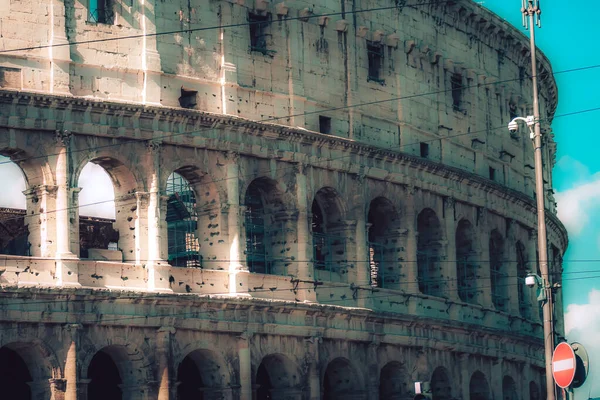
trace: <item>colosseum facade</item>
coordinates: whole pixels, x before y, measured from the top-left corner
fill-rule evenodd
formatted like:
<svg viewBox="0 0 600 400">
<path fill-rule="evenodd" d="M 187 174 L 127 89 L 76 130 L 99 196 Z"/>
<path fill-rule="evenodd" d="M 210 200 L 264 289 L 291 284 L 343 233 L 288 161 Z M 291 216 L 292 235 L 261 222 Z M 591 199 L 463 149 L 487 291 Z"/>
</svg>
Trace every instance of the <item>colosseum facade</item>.
<svg viewBox="0 0 600 400">
<path fill-rule="evenodd" d="M 509 134 L 505 126 L 512 117 L 531 114 L 530 53 L 527 39 L 515 28 L 471 0 L 323 0 L 319 2 L 250 0 L 0 0 L 0 153 L 20 167 L 26 180 L 26 211 L 6 211 L 0 229 L 23 232 L 23 241 L 4 246 L 0 261 L 0 379 L 2 391 L 12 399 L 253 400 L 413 399 L 415 381 L 430 381 L 434 400 L 542 399 L 545 388 L 542 330 L 536 294 L 521 282 L 529 270 L 536 272 L 536 219 L 533 151 L 527 133 Z M 549 258 L 555 283 L 559 283 L 568 234 L 557 218 L 552 189 L 552 171 L 556 148 L 549 127 L 557 105 L 557 89 L 549 61 L 539 52 L 540 100 L 543 126 Z M 114 184 L 115 220 L 84 220 L 86 208 L 79 201 L 81 171 L 89 162 L 104 168 Z M 563 333 L 562 312 L 556 312 L 556 336 Z M 563 309 L 557 292 L 557 310 Z"/>
</svg>

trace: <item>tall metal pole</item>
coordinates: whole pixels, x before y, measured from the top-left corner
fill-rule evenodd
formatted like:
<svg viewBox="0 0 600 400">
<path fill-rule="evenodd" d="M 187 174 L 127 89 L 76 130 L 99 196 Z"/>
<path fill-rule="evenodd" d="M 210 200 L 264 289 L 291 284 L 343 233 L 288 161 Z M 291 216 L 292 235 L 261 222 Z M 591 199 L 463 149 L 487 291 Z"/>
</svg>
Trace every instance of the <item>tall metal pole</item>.
<svg viewBox="0 0 600 400">
<path fill-rule="evenodd" d="M 555 400 L 555 388 L 552 370 L 552 358 L 554 346 L 553 339 L 553 322 L 552 307 L 553 303 L 548 265 L 547 238 L 545 218 L 545 201 L 542 160 L 542 145 L 537 78 L 537 66 L 535 40 L 535 26 L 541 27 L 539 18 L 541 13 L 538 0 L 523 0 L 522 12 L 525 25 L 527 25 L 527 16 L 529 19 L 533 96 L 534 128 L 534 147 L 538 227 L 538 239 L 539 263 L 543 288 L 546 292 L 547 299 L 543 306 L 543 327 L 545 355 L 547 400 Z"/>
</svg>

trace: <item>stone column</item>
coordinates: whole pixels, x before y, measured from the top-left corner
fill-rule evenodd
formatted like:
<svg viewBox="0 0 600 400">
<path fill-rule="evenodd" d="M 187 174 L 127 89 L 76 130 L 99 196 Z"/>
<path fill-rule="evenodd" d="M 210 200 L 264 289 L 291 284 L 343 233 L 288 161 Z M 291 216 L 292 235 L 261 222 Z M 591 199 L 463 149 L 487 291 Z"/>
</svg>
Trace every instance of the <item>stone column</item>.
<svg viewBox="0 0 600 400">
<path fill-rule="evenodd" d="M 459 301 L 458 290 L 457 260 L 456 253 L 456 232 L 455 209 L 455 199 L 451 197 L 444 198 L 444 224 L 445 230 L 444 234 L 446 243 L 446 254 L 442 258 L 442 269 L 443 273 L 442 279 L 446 281 L 445 288 L 443 291 L 448 299 Z"/>
<path fill-rule="evenodd" d="M 135 202 L 134 233 L 130 239 L 133 243 L 133 257 L 124 254 L 124 259 L 127 261 L 133 261 L 137 264 L 147 263 L 148 255 L 148 223 L 149 225 L 148 215 L 150 194 L 148 192 L 136 191 L 135 194 Z"/>
<path fill-rule="evenodd" d="M 37 381 L 31 382 L 26 382 L 30 389 L 32 399 L 48 399 L 52 396 L 51 389 L 51 383 L 47 380 L 41 380 Z"/>
<path fill-rule="evenodd" d="M 145 170 L 147 174 L 147 186 L 149 191 L 147 195 L 147 208 L 146 212 L 147 234 L 147 242 L 146 251 L 141 253 L 143 257 L 142 263 L 145 263 L 148 273 L 148 289 L 154 291 L 171 292 L 172 290 L 169 285 L 169 272 L 170 268 L 167 262 L 163 260 L 166 255 L 162 253 L 164 240 L 168 235 L 166 228 L 166 221 L 164 221 L 162 202 L 164 196 L 161 196 L 160 177 L 160 165 L 161 143 L 154 141 L 146 142 L 147 150 L 146 155 Z M 143 229 L 143 224 L 139 227 Z"/>
<path fill-rule="evenodd" d="M 79 324 L 69 324 L 64 327 L 66 334 L 66 340 L 65 342 L 68 346 L 65 363 L 64 378 L 66 381 L 66 387 L 64 399 L 67 400 L 78 400 L 78 376 L 77 357 L 79 341 L 79 331 L 83 327 Z"/>
<path fill-rule="evenodd" d="M 241 214 L 239 184 L 239 154 L 234 152 L 230 152 L 226 154 L 226 177 L 228 232 L 229 240 L 229 293 L 232 295 L 238 295 L 249 296 L 248 291 L 248 266 L 242 264 L 243 244 L 243 236 L 241 230 L 242 226 L 241 219 L 243 216 Z"/>
<path fill-rule="evenodd" d="M 304 164 L 298 164 L 296 172 L 296 194 L 298 207 L 297 226 L 297 255 L 296 260 L 293 264 L 294 275 L 301 281 L 306 281 L 315 280 L 313 263 L 311 261 L 313 257 L 312 242 L 312 236 L 310 232 L 309 221 L 309 203 L 307 195 L 308 190 L 307 186 L 306 167 Z M 307 301 L 316 301 L 316 294 L 314 289 L 303 289 L 297 294 L 298 298 Z M 301 284 L 299 286 L 307 286 L 307 283 Z"/>
<path fill-rule="evenodd" d="M 71 95 L 69 87 L 69 67 L 71 60 L 71 56 L 66 33 L 65 5 L 63 0 L 51 0 L 49 6 L 48 14 L 49 20 L 49 31 L 50 41 L 49 45 L 54 47 L 49 48 L 48 54 L 50 59 L 50 66 L 51 70 L 50 77 L 50 92 L 56 94 L 66 94 Z"/>
<path fill-rule="evenodd" d="M 380 372 L 379 364 L 377 355 L 380 344 L 379 338 L 375 338 L 372 342 L 368 344 L 367 353 L 368 372 L 367 393 L 369 400 L 379 400 Z"/>
<path fill-rule="evenodd" d="M 55 135 L 56 153 L 53 157 L 56 163 L 56 181 L 57 185 L 56 200 L 54 212 L 54 216 L 56 223 L 56 238 L 55 236 L 56 248 L 55 256 L 56 262 L 56 282 L 57 286 L 81 286 L 78 282 L 78 263 L 77 256 L 72 252 L 71 245 L 71 236 L 73 233 L 72 224 L 78 224 L 78 221 L 70 222 L 70 210 L 73 206 L 71 192 L 71 163 L 70 144 L 71 132 L 63 130 L 57 130 Z"/>
<path fill-rule="evenodd" d="M 49 400 L 64 400 L 65 397 L 66 381 L 65 379 L 52 378 L 48 380 L 50 389 L 50 393 Z M 43 397 L 46 398 L 48 397 Z"/>
<path fill-rule="evenodd" d="M 479 238 L 479 247 L 481 250 L 481 258 L 479 264 L 479 269 L 478 274 L 480 277 L 477 283 L 478 292 L 478 297 L 482 306 L 490 308 L 493 308 L 491 278 L 491 263 L 489 251 L 490 230 L 488 225 L 487 210 L 483 208 L 478 208 L 477 215 L 477 234 Z"/>
<path fill-rule="evenodd" d="M 308 378 L 307 376 L 309 391 L 309 400 L 321 400 L 321 392 L 320 373 L 319 368 L 320 360 L 319 345 L 322 340 L 320 337 L 312 337 L 308 339 L 305 339 L 306 351 L 305 359 L 307 360 L 308 368 Z"/>
<path fill-rule="evenodd" d="M 514 315 L 520 315 L 520 308 L 518 291 L 521 289 L 517 286 L 525 282 L 518 282 L 517 259 L 515 229 L 515 223 L 513 219 L 508 218 L 506 221 L 506 237 L 504 249 L 504 272 L 508 275 L 504 282 L 507 285 L 506 292 L 509 298 L 509 303 L 508 312 Z"/>
<path fill-rule="evenodd" d="M 469 398 L 469 389 L 471 374 L 472 372 L 469 366 L 469 353 L 462 353 L 456 356 L 459 360 L 460 374 L 460 379 L 459 390 L 454 392 L 453 395 L 457 398 L 461 399 L 465 399 Z"/>
<path fill-rule="evenodd" d="M 175 331 L 175 327 L 160 327 L 157 332 L 157 347 L 156 351 L 157 357 L 157 371 L 158 393 L 157 400 L 168 400 L 176 398 L 176 393 L 173 389 L 170 366 L 172 358 L 171 342 L 171 338 Z"/>
<path fill-rule="evenodd" d="M 252 376 L 251 361 L 250 342 L 252 339 L 253 334 L 247 331 L 242 333 L 242 335 L 238 337 L 238 356 L 239 360 L 240 392 L 240 400 L 252 400 Z"/>
<path fill-rule="evenodd" d="M 417 189 L 413 186 L 408 186 L 406 192 L 406 205 L 405 222 L 407 230 L 406 251 L 406 260 L 403 265 L 405 280 L 401 286 L 407 293 L 419 293 L 418 278 L 417 247 L 418 240 L 417 213 L 415 199 Z"/>
<path fill-rule="evenodd" d="M 70 232 L 71 230 L 70 245 L 70 249 L 76 257 L 80 258 L 80 242 L 79 213 L 79 194 L 82 188 L 72 188 L 69 190 L 70 198 L 70 202 L 71 206 L 69 210 L 69 220 L 71 223 Z"/>
<path fill-rule="evenodd" d="M 489 380 L 490 391 L 490 395 L 494 395 L 497 394 L 501 396 L 503 392 L 503 376 L 504 378 L 503 369 L 503 362 L 504 362 L 502 358 L 492 360 L 490 382 Z"/>
<path fill-rule="evenodd" d="M 54 257 L 56 250 L 55 243 L 56 225 L 55 214 L 47 212 L 56 209 L 56 195 L 58 186 L 40 185 L 31 188 L 23 192 L 26 196 L 27 212 L 23 223 L 28 226 L 29 234 L 28 240 L 30 244 L 30 255 L 36 257 Z"/>
</svg>

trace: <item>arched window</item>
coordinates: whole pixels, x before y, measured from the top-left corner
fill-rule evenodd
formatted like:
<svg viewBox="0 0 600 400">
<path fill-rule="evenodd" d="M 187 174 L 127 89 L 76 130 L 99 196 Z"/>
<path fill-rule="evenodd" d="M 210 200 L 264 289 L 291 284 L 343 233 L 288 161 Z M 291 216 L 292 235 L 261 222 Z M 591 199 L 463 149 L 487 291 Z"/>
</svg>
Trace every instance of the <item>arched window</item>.
<svg viewBox="0 0 600 400">
<path fill-rule="evenodd" d="M 447 282 L 445 281 L 441 259 L 442 246 L 441 242 L 442 238 L 442 231 L 439 219 L 433 210 L 426 208 L 418 215 L 417 222 L 418 237 L 417 246 L 418 282 L 420 293 L 441 297 L 445 295 Z"/>
<path fill-rule="evenodd" d="M 498 310 L 507 311 L 509 302 L 508 293 L 508 275 L 506 271 L 506 267 L 504 257 L 504 240 L 500 233 L 496 230 L 492 230 L 489 241 L 489 250 L 490 270 L 491 284 L 492 300 L 494 305 Z"/>
<path fill-rule="evenodd" d="M 452 388 L 447 370 L 443 367 L 439 367 L 434 370 L 431 378 L 431 382 L 432 400 L 448 400 L 452 399 Z"/>
<path fill-rule="evenodd" d="M 223 392 L 229 381 L 228 378 L 230 375 L 225 363 L 213 350 L 198 349 L 189 353 L 178 366 L 177 371 L 177 400 L 201 400 L 205 398 L 222 398 Z"/>
<path fill-rule="evenodd" d="M 341 358 L 336 358 L 328 364 L 325 373 L 323 380 L 323 385 L 322 400 L 343 400 L 354 394 L 355 395 L 363 390 L 357 373 L 348 360 Z"/>
<path fill-rule="evenodd" d="M 346 246 L 347 242 L 344 230 L 344 225 L 342 219 L 342 210 L 341 199 L 335 190 L 331 188 L 322 188 L 316 194 L 312 203 L 312 220 L 313 254 L 315 273 L 316 278 L 331 281 L 338 281 L 343 282 L 347 280 L 347 251 Z"/>
<path fill-rule="evenodd" d="M 368 232 L 370 279 L 372 286 L 397 288 L 400 281 L 400 261 L 399 253 L 400 249 L 399 236 L 399 217 L 393 204 L 388 200 L 382 197 L 378 197 L 371 202 L 369 207 L 368 218 L 369 229 Z"/>
<path fill-rule="evenodd" d="M 379 395 L 379 399 L 400 399 L 406 397 L 409 391 L 407 384 L 407 372 L 401 363 L 395 361 L 387 364 L 383 367 L 380 373 Z"/>
<path fill-rule="evenodd" d="M 88 377 L 90 381 L 87 388 L 88 400 L 105 400 L 107 399 L 118 400 L 122 399 L 122 392 L 120 386 L 122 383 L 122 379 L 116 364 L 111 355 L 107 352 L 100 350 L 93 357 L 88 368 Z"/>
<path fill-rule="evenodd" d="M 477 371 L 472 374 L 471 379 L 469 385 L 469 400 L 489 400 L 490 396 L 489 385 L 485 376 L 481 371 Z"/>
<path fill-rule="evenodd" d="M 281 192 L 278 188 L 276 182 L 267 178 L 258 178 L 251 182 L 246 191 L 244 203 L 245 211 L 246 255 L 248 267 L 251 272 L 257 273 L 287 275 L 287 265 L 290 258 L 289 247 L 285 245 L 289 235 L 293 232 L 288 225 L 290 221 L 285 211 Z"/>
<path fill-rule="evenodd" d="M 289 358 L 281 354 L 272 354 L 263 358 L 258 368 L 255 383 L 257 388 L 256 393 L 255 400 L 267 400 L 285 397 L 296 398 L 292 395 L 302 393 L 300 386 L 300 374 L 297 368 Z"/>
<path fill-rule="evenodd" d="M 503 400 L 518 400 L 519 396 L 517 390 L 516 384 L 513 378 L 509 376 L 504 376 L 503 381 Z"/>
<path fill-rule="evenodd" d="M 474 246 L 475 240 L 474 230 L 471 223 L 463 218 L 458 224 L 455 240 L 456 246 L 457 285 L 459 298 L 463 301 L 468 303 L 477 304 L 479 292 L 477 286 L 479 276 L 478 275 L 479 267 Z"/>
<path fill-rule="evenodd" d="M 116 215 L 115 208 L 115 200 L 113 184 L 109 175 L 104 168 L 89 161 L 82 170 L 78 182 L 78 186 L 81 190 L 79 196 L 79 233 L 80 257 L 94 259 L 112 259 L 116 261 L 122 261 L 122 255 L 114 253 L 112 257 L 107 257 L 108 253 L 118 251 L 119 234 L 113 227 Z"/>
<path fill-rule="evenodd" d="M 31 391 L 28 383 L 32 382 L 32 378 L 25 362 L 16 352 L 6 347 L 0 348 L 0 383 L 2 390 L 2 394 L 3 398 L 14 400 L 31 400 Z"/>
<path fill-rule="evenodd" d="M 168 197 L 166 218 L 168 233 L 168 243 L 167 247 L 169 264 L 180 267 L 202 267 L 202 259 L 199 252 L 199 243 L 197 235 L 198 223 L 198 217 L 196 196 L 190 184 L 183 176 L 174 171 L 169 177 L 167 181 L 166 194 Z"/>
<path fill-rule="evenodd" d="M 517 286 L 519 309 L 521 316 L 525 318 L 531 318 L 531 299 L 529 293 L 529 288 L 526 287 L 525 283 L 525 279 L 528 273 L 527 268 L 528 263 L 525 246 L 520 241 L 516 243 L 517 276 L 518 280 Z"/>
<path fill-rule="evenodd" d="M 7 157 L 0 156 L 0 183 L 2 186 L 3 194 L 0 198 L 0 254 L 27 256 L 31 256 L 31 249 L 28 226 L 25 222 L 26 206 L 26 199 L 23 193 L 27 187 L 25 178 L 22 170 Z"/>
</svg>

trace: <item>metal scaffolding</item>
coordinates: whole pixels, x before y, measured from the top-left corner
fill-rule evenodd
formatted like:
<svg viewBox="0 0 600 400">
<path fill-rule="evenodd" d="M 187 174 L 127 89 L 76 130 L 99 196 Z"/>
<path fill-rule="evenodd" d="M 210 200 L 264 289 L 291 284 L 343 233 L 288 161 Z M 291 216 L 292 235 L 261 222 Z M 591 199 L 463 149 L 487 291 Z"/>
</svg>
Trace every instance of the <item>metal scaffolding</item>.
<svg viewBox="0 0 600 400">
<path fill-rule="evenodd" d="M 202 267 L 202 258 L 199 253 L 199 241 L 197 235 L 198 218 L 196 198 L 192 189 L 188 181 L 180 175 L 176 173 L 172 173 L 168 179 L 167 184 L 166 193 L 168 197 L 167 204 L 167 212 L 166 219 L 168 227 L 168 260 L 171 265 L 182 267 Z"/>
</svg>

